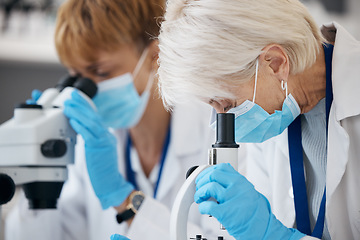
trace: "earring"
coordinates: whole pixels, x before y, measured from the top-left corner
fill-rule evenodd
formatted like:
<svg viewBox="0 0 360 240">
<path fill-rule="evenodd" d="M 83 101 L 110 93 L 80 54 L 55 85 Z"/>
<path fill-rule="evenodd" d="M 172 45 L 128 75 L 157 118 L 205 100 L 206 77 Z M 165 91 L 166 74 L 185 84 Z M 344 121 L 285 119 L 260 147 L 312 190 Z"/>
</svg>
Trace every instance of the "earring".
<svg viewBox="0 0 360 240">
<path fill-rule="evenodd" d="M 281 86 L 282 90 L 286 90 L 286 99 L 288 96 L 288 92 L 287 81 L 286 83 L 283 79 L 281 82 Z"/>
</svg>

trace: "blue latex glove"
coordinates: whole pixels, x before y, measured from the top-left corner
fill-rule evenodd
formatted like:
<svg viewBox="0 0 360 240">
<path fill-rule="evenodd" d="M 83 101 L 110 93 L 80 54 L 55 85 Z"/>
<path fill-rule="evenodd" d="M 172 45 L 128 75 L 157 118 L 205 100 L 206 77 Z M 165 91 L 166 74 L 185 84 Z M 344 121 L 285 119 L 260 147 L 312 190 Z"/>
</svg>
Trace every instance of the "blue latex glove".
<svg viewBox="0 0 360 240">
<path fill-rule="evenodd" d="M 103 209 L 107 209 L 108 207 L 120 205 L 135 188 L 130 183 L 125 180 L 118 170 L 117 142 L 115 138 L 102 123 L 99 116 L 91 106 L 77 91 L 72 92 L 70 100 L 65 101 L 64 106 L 64 114 L 70 119 L 70 123 L 74 130 L 83 137 L 85 144 L 85 152 L 87 167 L 91 183 L 95 192 L 101 203 Z"/>
<path fill-rule="evenodd" d="M 196 192 L 194 197 L 195 202 L 199 204 L 199 209 L 202 214 L 206 214 L 214 216 L 227 230 L 229 234 L 233 236 L 237 239 L 272 239 L 276 240 L 289 239 L 293 240 L 303 238 L 305 235 L 295 229 L 285 227 L 272 213 L 268 200 L 261 194 L 255 190 L 253 185 L 243 176 L 236 171 L 230 164 L 224 163 L 207 168 L 199 174 L 196 180 Z M 213 197 L 217 202 L 208 199 Z"/>
<path fill-rule="evenodd" d="M 123 236 L 117 234 L 113 234 L 112 236 L 111 234 L 110 240 L 131 240 Z"/>
<path fill-rule="evenodd" d="M 34 89 L 31 94 L 31 99 L 27 99 L 26 102 L 28 104 L 36 104 L 37 100 L 39 99 L 42 94 L 42 91 L 38 90 L 39 89 Z"/>
</svg>

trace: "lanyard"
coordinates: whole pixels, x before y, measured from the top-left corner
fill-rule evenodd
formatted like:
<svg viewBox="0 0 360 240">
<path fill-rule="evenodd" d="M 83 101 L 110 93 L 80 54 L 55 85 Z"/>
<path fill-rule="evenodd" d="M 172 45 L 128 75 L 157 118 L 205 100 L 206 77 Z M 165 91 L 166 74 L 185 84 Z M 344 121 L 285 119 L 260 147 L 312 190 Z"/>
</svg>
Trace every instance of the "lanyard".
<svg viewBox="0 0 360 240">
<path fill-rule="evenodd" d="M 305 234 L 313 236 L 321 239 L 323 233 L 325 218 L 326 188 L 325 187 L 316 224 L 312 233 L 311 232 L 310 223 L 308 202 L 304 172 L 303 159 L 303 150 L 301 140 L 301 119 L 299 115 L 288 128 L 288 138 L 289 148 L 290 164 L 295 206 L 297 229 Z M 327 44 L 324 48 L 326 68 L 326 139 L 328 135 L 328 124 L 330 109 L 333 98 L 331 77 L 332 67 L 332 61 L 333 45 Z"/>
<path fill-rule="evenodd" d="M 127 178 L 130 183 L 132 183 L 135 188 L 135 189 L 139 190 L 139 188 L 135 178 L 135 173 L 132 168 L 130 156 L 130 152 L 132 143 L 130 136 L 130 134 L 128 134 L 126 149 L 125 154 L 125 162 L 126 172 Z M 160 161 L 160 166 L 159 170 L 158 177 L 154 190 L 154 196 L 152 197 L 156 198 L 158 188 L 162 174 L 162 172 L 165 160 L 167 153 L 170 140 L 170 124 L 169 126 L 165 140 Z"/>
</svg>

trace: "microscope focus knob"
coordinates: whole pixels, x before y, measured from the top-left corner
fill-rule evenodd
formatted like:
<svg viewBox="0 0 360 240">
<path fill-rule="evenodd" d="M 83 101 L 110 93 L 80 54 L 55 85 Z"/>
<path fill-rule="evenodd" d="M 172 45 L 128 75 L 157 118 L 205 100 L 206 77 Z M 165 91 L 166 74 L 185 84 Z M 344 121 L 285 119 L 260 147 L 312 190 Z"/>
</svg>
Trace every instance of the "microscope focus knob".
<svg viewBox="0 0 360 240">
<path fill-rule="evenodd" d="M 12 178 L 6 174 L 0 173 L 0 205 L 1 205 L 5 204 L 11 200 L 14 195 L 15 191 L 15 184 Z"/>
<path fill-rule="evenodd" d="M 51 139 L 44 142 L 41 146 L 41 152 L 45 157 L 54 158 L 60 157 L 64 156 L 67 150 L 67 146 L 64 140 L 55 139 Z"/>
</svg>

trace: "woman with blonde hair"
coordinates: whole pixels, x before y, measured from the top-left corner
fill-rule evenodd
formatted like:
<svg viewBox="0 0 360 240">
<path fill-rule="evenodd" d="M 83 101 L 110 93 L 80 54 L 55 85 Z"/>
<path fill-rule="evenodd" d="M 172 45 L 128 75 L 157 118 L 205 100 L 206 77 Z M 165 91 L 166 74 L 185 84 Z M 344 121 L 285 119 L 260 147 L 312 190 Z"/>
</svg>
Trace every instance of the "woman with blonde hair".
<svg viewBox="0 0 360 240">
<path fill-rule="evenodd" d="M 96 107 L 96 111 L 76 92 L 72 93 L 72 98 L 65 103 L 64 113 L 70 120 L 70 124 L 82 138 L 77 144 L 75 163 L 69 170 L 69 179 L 65 184 L 58 203 L 58 210 L 28 210 L 23 197 L 7 221 L 6 235 L 8 240 L 25 239 L 82 239 L 108 239 L 112 233 L 119 233 L 134 239 L 169 239 L 169 226 L 170 210 L 178 190 L 184 181 L 186 171 L 195 164 L 205 164 L 207 157 L 207 150 L 213 140 L 212 134 L 206 125 L 210 109 L 205 104 L 177 105 L 171 114 L 165 110 L 161 99 L 158 94 L 156 73 L 158 53 L 157 36 L 165 5 L 165 0 L 66 0 L 58 11 L 55 38 L 56 48 L 60 59 L 71 75 L 89 78 L 97 83 L 98 91 L 93 100 Z M 191 211 L 189 223 L 194 237 L 196 233 L 208 232 L 216 234 L 216 229 L 204 228 L 209 218 L 202 217 L 197 211 Z"/>
<path fill-rule="evenodd" d="M 239 161 L 246 161 L 248 167 L 244 177 L 230 166 L 223 164 L 210 167 L 198 176 L 195 198 L 201 213 L 214 216 L 237 239 L 309 239 L 314 237 L 324 239 L 360 239 L 360 195 L 358 170 L 360 166 L 360 100 L 359 96 L 360 84 L 360 44 L 343 27 L 336 23 L 325 25 L 320 30 L 304 6 L 297 0 L 187 0 L 171 0 L 168 4 L 159 39 L 159 84 L 164 102 L 170 107 L 176 103 L 197 99 L 207 102 L 219 113 L 227 112 L 235 114 L 235 138 L 246 150 L 248 157 Z"/>
</svg>

